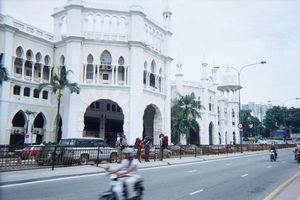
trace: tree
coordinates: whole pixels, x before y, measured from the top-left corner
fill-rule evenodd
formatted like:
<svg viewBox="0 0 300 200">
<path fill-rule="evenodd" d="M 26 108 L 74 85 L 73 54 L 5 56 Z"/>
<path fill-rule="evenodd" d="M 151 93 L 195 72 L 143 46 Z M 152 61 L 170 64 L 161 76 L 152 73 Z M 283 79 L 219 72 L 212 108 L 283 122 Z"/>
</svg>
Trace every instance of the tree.
<svg viewBox="0 0 300 200">
<path fill-rule="evenodd" d="M 3 53 L 1 54 L 0 55 L 0 84 L 1 86 L 3 81 L 7 81 L 8 79 L 8 74 L 7 70 L 2 64 Z"/>
<path fill-rule="evenodd" d="M 187 143 L 188 145 L 190 143 L 189 138 L 190 140 L 190 129 L 196 131 L 197 126 L 196 125 L 196 119 L 201 117 L 200 111 L 204 108 L 199 101 L 198 102 L 195 98 L 194 92 L 189 95 L 184 95 L 186 96 L 179 95 L 179 99 L 175 99 L 173 102 L 173 105 L 171 109 L 171 120 L 172 134 L 174 134 L 174 136 L 172 135 L 173 139 L 178 142 L 181 134 L 185 134 L 186 135 Z"/>
<path fill-rule="evenodd" d="M 71 93 L 71 94 L 75 92 L 75 93 L 79 94 L 80 90 L 79 85 L 78 87 L 77 83 L 70 83 L 67 77 L 70 72 L 73 72 L 70 70 L 66 71 L 65 68 L 62 68 L 59 75 L 55 73 L 54 74 L 51 78 L 50 81 L 50 83 L 43 83 L 39 85 L 39 91 L 46 87 L 50 87 L 52 92 L 52 93 L 57 94 L 57 105 L 56 124 L 55 137 L 55 141 L 57 144 L 59 125 L 60 115 L 60 111 L 61 97 L 63 96 L 62 92 L 67 88 Z"/>
<path fill-rule="evenodd" d="M 251 115 L 251 110 L 241 110 L 241 114 L 243 125 L 244 135 L 246 138 L 249 137 L 254 137 L 261 134 L 261 133 L 263 129 L 262 123 L 259 120 L 259 119 Z"/>
<path fill-rule="evenodd" d="M 265 118 L 263 122 L 264 125 L 266 129 L 266 136 L 270 135 L 271 132 L 278 129 L 278 128 L 283 127 L 286 125 L 286 119 L 287 113 L 288 113 L 286 108 L 285 107 L 275 106 L 270 109 L 267 110 Z"/>
</svg>

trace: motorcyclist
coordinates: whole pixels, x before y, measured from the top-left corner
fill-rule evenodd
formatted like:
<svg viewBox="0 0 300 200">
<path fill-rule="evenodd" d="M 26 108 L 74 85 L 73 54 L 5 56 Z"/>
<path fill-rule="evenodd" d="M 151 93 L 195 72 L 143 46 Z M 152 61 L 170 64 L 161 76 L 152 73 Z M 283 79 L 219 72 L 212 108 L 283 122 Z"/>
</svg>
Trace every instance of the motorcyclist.
<svg viewBox="0 0 300 200">
<path fill-rule="evenodd" d="M 277 153 L 276 148 L 274 144 L 272 144 L 270 150 L 273 150 L 275 154 L 275 159 L 277 159 Z"/>
<path fill-rule="evenodd" d="M 295 160 L 298 160 L 298 156 L 300 156 L 300 143 L 295 144 L 297 145 L 294 151 L 295 155 Z"/>
<path fill-rule="evenodd" d="M 126 187 L 125 187 L 127 190 L 127 198 L 125 199 L 131 199 L 134 190 L 134 186 L 140 177 L 140 176 L 136 174 L 139 161 L 135 158 L 135 151 L 133 148 L 127 147 L 125 148 L 124 148 L 122 152 L 123 154 L 123 158 L 118 168 L 108 173 L 108 175 L 113 174 L 115 173 L 123 182 Z"/>
</svg>

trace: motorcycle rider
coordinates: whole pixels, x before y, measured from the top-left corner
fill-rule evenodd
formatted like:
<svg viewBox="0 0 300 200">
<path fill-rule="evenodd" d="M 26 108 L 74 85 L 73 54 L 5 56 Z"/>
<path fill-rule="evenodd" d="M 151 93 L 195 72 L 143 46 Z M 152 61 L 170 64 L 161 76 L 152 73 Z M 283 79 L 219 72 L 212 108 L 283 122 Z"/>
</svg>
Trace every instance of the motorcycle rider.
<svg viewBox="0 0 300 200">
<path fill-rule="evenodd" d="M 296 161 L 300 160 L 298 157 L 300 156 L 300 143 L 298 143 L 297 142 L 296 147 L 294 151 L 295 155 L 295 160 L 298 160 Z"/>
<path fill-rule="evenodd" d="M 108 175 L 116 173 L 115 174 L 119 177 L 121 177 L 123 178 L 119 180 L 122 180 L 127 191 L 127 198 L 125 199 L 131 199 L 134 192 L 134 186 L 140 177 L 140 176 L 136 174 L 139 161 L 135 158 L 135 151 L 133 148 L 127 147 L 125 148 L 124 148 L 122 152 L 123 154 L 123 158 L 121 161 L 120 166 L 116 169 L 108 173 Z"/>
<path fill-rule="evenodd" d="M 272 144 L 270 150 L 273 150 L 275 154 L 275 159 L 277 159 L 277 153 L 276 148 L 274 144 Z"/>
</svg>

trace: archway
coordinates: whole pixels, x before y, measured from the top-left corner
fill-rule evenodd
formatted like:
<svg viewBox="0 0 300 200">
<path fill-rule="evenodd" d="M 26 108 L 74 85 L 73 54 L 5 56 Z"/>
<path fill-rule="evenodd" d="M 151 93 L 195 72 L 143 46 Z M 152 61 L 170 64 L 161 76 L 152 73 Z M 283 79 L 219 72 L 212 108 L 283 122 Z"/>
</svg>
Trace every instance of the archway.
<svg viewBox="0 0 300 200">
<path fill-rule="evenodd" d="M 159 110 L 155 105 L 152 104 L 147 106 L 144 112 L 143 119 L 143 138 L 147 137 L 145 136 L 149 136 L 154 139 L 153 140 L 154 144 L 158 144 L 159 138 L 159 134 L 162 133 L 162 126 L 161 122 L 162 122 L 161 114 Z"/>
<path fill-rule="evenodd" d="M 213 145 L 213 126 L 212 121 L 209 125 L 209 145 Z"/>
<path fill-rule="evenodd" d="M 124 116 L 123 112 L 120 106 L 115 102 L 111 100 L 107 99 L 102 99 L 92 102 L 86 110 L 84 117 L 84 124 L 83 137 L 93 137 L 102 138 L 106 141 L 108 145 L 114 145 L 116 140 L 117 134 L 123 132 Z"/>
<path fill-rule="evenodd" d="M 32 143 L 41 144 L 43 141 L 44 130 L 45 122 L 45 117 L 43 113 L 39 113 L 35 118 L 33 124 L 32 139 Z"/>
<path fill-rule="evenodd" d="M 25 113 L 21 110 L 15 114 L 15 115 L 12 120 L 12 129 L 10 137 L 10 142 L 8 143 L 12 146 L 16 147 L 16 148 L 20 147 L 24 145 L 25 133 L 25 127 L 24 129 L 26 122 L 26 118 Z"/>
<path fill-rule="evenodd" d="M 196 128 L 195 130 L 191 129 L 189 130 L 190 136 L 190 144 L 199 145 L 200 143 L 200 139 L 199 137 L 200 131 L 198 123 L 195 121 L 194 120 L 194 124 Z"/>
</svg>

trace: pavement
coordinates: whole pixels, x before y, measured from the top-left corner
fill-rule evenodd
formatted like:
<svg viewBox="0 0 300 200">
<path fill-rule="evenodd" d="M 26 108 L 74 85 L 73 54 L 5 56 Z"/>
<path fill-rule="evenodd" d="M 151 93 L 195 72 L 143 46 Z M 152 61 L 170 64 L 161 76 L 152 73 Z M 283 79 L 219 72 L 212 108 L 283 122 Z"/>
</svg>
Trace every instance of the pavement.
<svg viewBox="0 0 300 200">
<path fill-rule="evenodd" d="M 105 168 L 108 167 L 114 168 L 119 165 L 116 163 L 103 163 L 98 166 L 94 165 L 86 165 L 67 167 L 57 167 L 53 170 L 50 168 L 45 168 L 26 170 L 22 170 L 6 172 L 0 172 L 0 187 L 2 186 L 22 183 L 45 180 L 68 177 L 94 174 L 105 173 Z M 203 155 L 195 157 L 170 158 L 164 159 L 163 161 L 155 160 L 157 161 L 152 160 L 148 162 L 141 161 L 139 168 L 149 168 L 172 165 L 184 164 L 188 163 L 201 162 L 208 160 L 214 160 L 224 158 L 236 157 L 259 153 L 257 152 L 245 152 L 243 153 L 222 154 L 218 155 Z M 300 171 L 281 185 L 265 198 L 264 200 L 300 200 Z"/>
</svg>

